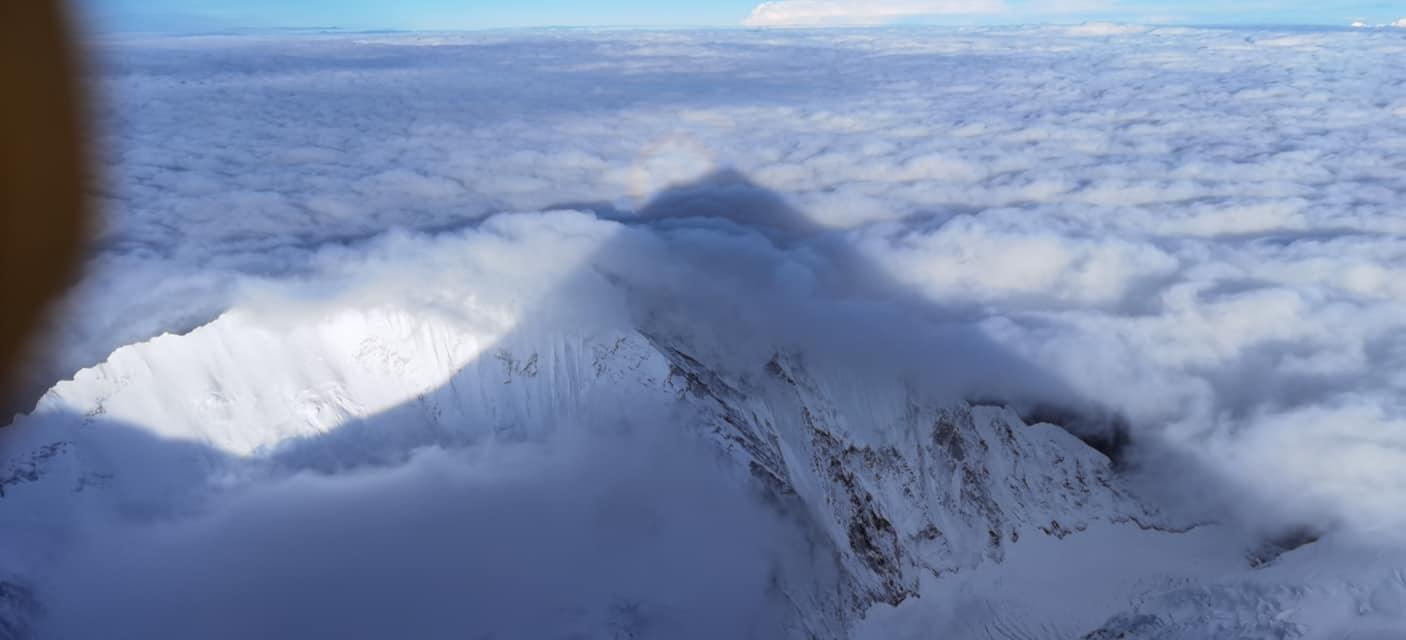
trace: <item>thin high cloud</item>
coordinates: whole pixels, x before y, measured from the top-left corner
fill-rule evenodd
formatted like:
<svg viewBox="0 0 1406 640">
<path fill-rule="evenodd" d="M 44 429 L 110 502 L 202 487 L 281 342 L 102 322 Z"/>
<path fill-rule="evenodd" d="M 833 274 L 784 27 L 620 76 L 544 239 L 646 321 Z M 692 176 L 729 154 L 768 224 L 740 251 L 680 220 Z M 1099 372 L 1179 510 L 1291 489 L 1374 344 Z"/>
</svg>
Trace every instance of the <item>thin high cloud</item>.
<svg viewBox="0 0 1406 640">
<path fill-rule="evenodd" d="M 856 2 L 852 0 L 776 0 L 759 4 L 743 23 L 749 26 L 790 26 L 828 24 L 880 24 L 905 17 L 924 15 L 975 15 L 1005 13 L 1008 6 L 1001 0 L 883 0 L 872 2 Z"/>
<path fill-rule="evenodd" d="M 1051 18 L 1067 18 L 1118 9 L 1116 0 L 1041 0 L 1012 2 L 1008 0 L 881 0 L 869 2 L 857 0 L 770 0 L 755 7 L 743 23 L 755 27 L 845 25 L 877 25 L 915 17 L 1003 17 L 1015 20 L 1022 19 L 1045 20 Z"/>
<path fill-rule="evenodd" d="M 1308 16 L 1302 7 L 1291 3 L 1215 4 L 1197 2 L 1187 3 L 1148 3 L 1119 0 L 771 0 L 757 5 L 742 24 L 757 27 L 877 25 L 909 19 L 925 19 L 1037 24 L 1075 22 L 1083 20 L 1112 20 L 1142 24 L 1212 24 L 1227 20 L 1252 22 L 1258 24 L 1302 21 Z M 1315 21 L 1325 24 L 1371 26 L 1358 18 L 1365 12 L 1376 15 L 1381 23 L 1381 7 L 1346 2 L 1332 5 L 1317 5 L 1312 12 Z"/>
</svg>

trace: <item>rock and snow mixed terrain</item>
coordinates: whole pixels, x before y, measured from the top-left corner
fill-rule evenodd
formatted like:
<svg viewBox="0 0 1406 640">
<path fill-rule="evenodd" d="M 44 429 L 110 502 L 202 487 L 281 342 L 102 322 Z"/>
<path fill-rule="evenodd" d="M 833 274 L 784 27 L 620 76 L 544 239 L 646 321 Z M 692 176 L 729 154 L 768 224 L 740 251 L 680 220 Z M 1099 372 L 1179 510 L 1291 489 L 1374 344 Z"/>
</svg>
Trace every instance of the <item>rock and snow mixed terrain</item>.
<svg viewBox="0 0 1406 640">
<path fill-rule="evenodd" d="M 36 402 L 0 434 L 0 637 L 968 638 L 1406 638 L 1406 631 L 1402 386 L 1406 253 L 1399 213 L 1406 182 L 1406 82 L 1386 61 L 1406 50 L 1399 32 L 1031 29 L 760 33 L 541 32 L 525 34 L 167 38 L 108 43 L 113 220 L 51 359 L 35 366 Z"/>
</svg>

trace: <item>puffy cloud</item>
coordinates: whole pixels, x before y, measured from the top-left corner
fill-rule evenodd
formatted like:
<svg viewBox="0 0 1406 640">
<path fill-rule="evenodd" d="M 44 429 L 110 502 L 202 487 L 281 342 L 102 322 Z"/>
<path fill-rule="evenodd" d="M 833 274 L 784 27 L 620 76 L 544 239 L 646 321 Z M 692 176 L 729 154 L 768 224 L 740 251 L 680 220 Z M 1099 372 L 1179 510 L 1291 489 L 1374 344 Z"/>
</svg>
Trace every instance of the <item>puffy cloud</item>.
<svg viewBox="0 0 1406 640">
<path fill-rule="evenodd" d="M 992 210 L 981 216 L 959 215 L 932 229 L 909 229 L 891 225 L 876 225 L 861 232 L 861 245 L 869 257 L 892 271 L 894 277 L 922 289 L 931 299 L 949 302 L 997 302 L 1017 308 L 1029 304 L 1041 307 L 1065 305 L 1117 305 L 1136 292 L 1137 284 L 1172 275 L 1180 265 L 1176 258 L 1149 243 L 1093 239 L 1069 235 L 1042 225 L 1025 212 Z"/>
<path fill-rule="evenodd" d="M 970 31 L 494 34 L 130 39 L 103 42 L 101 85 L 109 103 L 106 201 L 112 214 L 100 254 L 56 340 L 58 356 L 34 371 L 34 391 L 104 359 L 117 347 L 165 332 L 188 332 L 235 304 L 241 277 L 290 278 L 313 270 L 321 248 L 365 240 L 394 227 L 437 232 L 475 225 L 491 212 L 567 207 L 625 220 L 662 190 L 727 166 L 781 198 L 817 230 L 827 230 L 891 284 L 972 319 L 971 326 L 1060 377 L 1068 387 L 1130 417 L 1135 427 L 1210 456 L 1210 447 L 1248 447 L 1269 417 L 1305 409 L 1390 397 L 1400 380 L 1380 373 L 1396 365 L 1406 227 L 1395 213 L 1406 183 L 1398 167 L 1406 94 L 1379 79 L 1382 61 L 1406 54 L 1406 45 L 1388 34 L 1109 28 L 1091 25 Z M 878 3 L 872 14 L 905 9 L 979 10 L 984 4 Z M 674 205 L 705 212 L 715 202 L 705 185 Z M 813 278 L 794 263 L 783 270 L 797 286 Z M 1347 491 L 1330 510 L 1356 511 Z M 1245 476 L 1242 481 L 1272 493 L 1278 485 Z M 770 10 L 842 5 L 779 3 Z"/>
</svg>

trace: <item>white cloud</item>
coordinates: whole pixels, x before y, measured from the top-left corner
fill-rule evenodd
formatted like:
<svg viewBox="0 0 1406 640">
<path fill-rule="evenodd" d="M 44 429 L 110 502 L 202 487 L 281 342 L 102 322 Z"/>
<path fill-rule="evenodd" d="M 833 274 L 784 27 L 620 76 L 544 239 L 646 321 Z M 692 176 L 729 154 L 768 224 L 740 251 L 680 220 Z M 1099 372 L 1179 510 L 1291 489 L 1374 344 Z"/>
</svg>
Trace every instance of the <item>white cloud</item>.
<svg viewBox="0 0 1406 640">
<path fill-rule="evenodd" d="M 991 211 L 982 216 L 960 215 L 931 230 L 904 230 L 885 225 L 866 230 L 860 246 L 871 259 L 892 269 L 895 277 L 926 292 L 933 300 L 972 302 L 1001 301 L 1016 307 L 1039 300 L 1039 306 L 1068 304 L 1117 305 L 1141 282 L 1174 274 L 1179 266 L 1178 259 L 1150 244 L 1117 240 L 1096 240 L 1067 235 L 1042 227 L 1016 212 Z"/>
<path fill-rule="evenodd" d="M 743 23 L 749 26 L 789 26 L 831 24 L 877 24 L 908 16 L 990 14 L 1003 12 L 1007 7 L 1002 0 L 880 0 L 865 2 L 850 0 L 773 0 L 757 5 Z"/>
<path fill-rule="evenodd" d="M 889 23 L 905 18 L 947 16 L 1042 16 L 1049 15 L 1070 16 L 1114 9 L 1113 0 L 1036 0 L 1012 4 L 1001 0 L 770 0 L 756 6 L 743 22 L 746 26 L 763 27 L 841 25 L 872 25 Z M 1083 35 L 1110 35 L 1126 33 L 1122 26 L 1094 26 Z"/>
<path fill-rule="evenodd" d="M 1149 27 L 1138 25 L 1132 25 L 1094 22 L 1081 25 L 1069 27 L 1069 32 L 1074 35 L 1097 36 L 1114 36 L 1138 34 L 1148 31 Z"/>
<path fill-rule="evenodd" d="M 368 413 L 427 391 L 482 353 L 467 342 L 439 349 L 415 375 L 376 368 L 406 355 L 374 343 L 377 331 L 428 343 L 455 331 L 493 340 L 528 318 L 552 331 L 620 329 L 639 317 L 696 329 L 696 338 L 755 356 L 785 345 L 836 345 L 828 357 L 880 370 L 912 369 L 952 394 L 1030 394 L 1123 415 L 1139 441 L 1191 460 L 1253 522 L 1331 522 L 1358 533 L 1400 530 L 1406 515 L 1391 499 L 1401 491 L 1406 354 L 1406 225 L 1401 216 L 1406 88 L 1381 81 L 1381 61 L 1406 57 L 1406 43 L 1385 33 L 1142 29 L 1089 25 L 960 31 L 607 32 L 162 39 L 107 42 L 99 82 L 110 106 L 102 197 L 111 216 L 90 276 L 74 296 L 51 358 L 31 376 L 35 393 L 104 360 L 137 365 L 89 369 L 51 395 L 170 436 L 195 433 L 216 456 L 257 452 L 296 425 L 341 425 L 335 386 L 357 371 L 360 409 Z M 161 377 L 191 359 L 258 372 L 238 387 L 276 411 L 237 429 L 219 421 L 232 404 L 206 393 L 211 376 Z M 879 3 L 846 15 L 855 4 L 775 2 L 765 15 L 883 22 L 906 10 L 994 11 L 996 3 Z M 248 502 L 212 505 L 239 532 L 261 513 L 337 493 L 313 479 L 257 487 Z M 593 501 L 617 487 L 577 486 L 604 470 L 582 461 L 573 474 L 522 481 L 531 504 L 568 507 L 552 491 Z M 368 480 L 386 510 L 409 495 L 395 475 L 462 471 L 440 459 Z M 619 224 L 663 192 L 672 195 L 651 214 L 712 214 L 711 222 Z M 204 521 L 162 527 L 185 559 L 205 554 Z M 728 178 L 671 192 L 725 166 L 756 184 Z M 459 483 L 452 495 L 497 509 L 491 495 Z M 620 483 L 645 482 L 646 469 L 627 467 Z M 516 535 L 519 514 L 508 514 L 499 535 Z M 554 208 L 596 212 L 503 215 Z M 356 537 L 347 548 L 362 553 L 375 541 Z M 550 526 L 596 525 L 571 516 Z M 325 533 L 312 516 L 292 523 Z M 137 543 L 138 561 L 158 553 Z M 449 531 L 476 533 L 460 520 Z"/>
<path fill-rule="evenodd" d="M 113 105 L 110 210 L 103 269 L 83 288 L 74 317 L 60 334 L 60 357 L 34 377 L 36 389 L 105 358 L 114 348 L 165 331 L 189 331 L 230 306 L 237 277 L 296 277 L 327 243 L 355 242 L 396 227 L 431 230 L 461 227 L 495 211 L 583 205 L 626 214 L 668 186 L 726 165 L 777 191 L 818 227 L 845 230 L 853 248 L 930 301 L 978 310 L 1008 345 L 1154 432 L 1189 423 L 1233 431 L 1264 426 L 1238 417 L 1257 410 L 1290 411 L 1306 398 L 1331 403 L 1341 385 L 1364 385 L 1386 395 L 1396 382 L 1377 373 L 1394 363 L 1406 227 L 1395 213 L 1406 185 L 1396 165 L 1405 97 L 1399 87 L 1374 81 L 1375 60 L 1406 54 L 1401 41 L 1333 33 L 1131 30 L 1092 25 L 964 32 L 742 32 L 705 37 L 688 33 L 478 34 L 424 37 L 158 39 L 111 43 L 104 85 Z M 875 13 L 919 5 L 878 4 Z M 972 11 L 988 5 L 927 5 Z"/>
</svg>

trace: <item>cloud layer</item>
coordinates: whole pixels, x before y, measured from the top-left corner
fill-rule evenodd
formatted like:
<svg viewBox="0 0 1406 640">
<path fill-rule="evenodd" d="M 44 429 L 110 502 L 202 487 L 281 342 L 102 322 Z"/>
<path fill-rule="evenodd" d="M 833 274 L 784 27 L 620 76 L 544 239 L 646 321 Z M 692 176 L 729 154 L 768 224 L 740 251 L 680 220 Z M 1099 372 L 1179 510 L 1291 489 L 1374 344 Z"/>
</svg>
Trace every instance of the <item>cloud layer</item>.
<svg viewBox="0 0 1406 640">
<path fill-rule="evenodd" d="M 1406 225 L 1399 215 L 1406 189 L 1406 88 L 1394 74 L 1406 46 L 1399 30 L 1323 31 L 1128 29 L 1086 26 L 971 31 L 777 32 L 571 32 L 127 39 L 98 43 L 104 61 L 96 80 L 106 100 L 103 202 L 111 214 L 92 267 L 55 334 L 55 356 L 33 369 L 36 391 L 106 359 L 121 346 L 205 326 L 225 314 L 275 306 L 311 313 L 346 301 L 346 290 L 416 291 L 416 308 L 444 314 L 471 296 L 513 298 L 548 319 L 580 308 L 625 315 L 640 298 L 670 301 L 649 311 L 700 324 L 760 350 L 779 336 L 846 347 L 834 355 L 870 366 L 923 370 L 954 395 L 1030 393 L 1126 421 L 1152 469 L 1160 458 L 1186 459 L 1251 522 L 1307 523 L 1378 535 L 1406 526 L 1398 498 L 1406 489 Z M 495 545 L 526 530 L 592 526 L 574 499 L 590 503 L 655 471 L 625 464 L 617 477 L 589 461 L 562 462 L 529 446 L 525 458 L 554 472 L 515 480 L 522 501 L 562 512 L 548 522 L 527 522 L 459 473 L 448 452 L 420 453 L 421 464 L 375 476 L 369 517 L 348 516 L 347 553 L 370 554 L 384 513 Z M 242 496 L 205 520 L 161 529 L 180 559 L 204 557 L 211 540 L 260 535 L 248 522 L 288 511 L 295 494 L 338 505 L 336 489 L 296 476 Z M 448 474 L 454 496 L 503 517 L 487 530 L 438 514 L 398 512 L 417 473 Z M 550 287 L 568 258 L 591 261 L 591 287 Z M 137 543 L 132 553 L 176 584 L 197 578 L 178 565 L 159 565 L 160 550 Z M 93 590 L 64 605 L 133 623 L 132 609 L 109 609 Z M 771 523 L 739 506 L 745 540 L 769 540 Z M 403 264 L 369 285 L 359 264 Z M 359 603 L 371 597 L 352 570 L 344 597 Z M 113 543 L 99 541 L 95 553 L 109 563 L 125 562 Z M 645 205 L 678 184 L 693 184 L 650 212 Z M 679 211 L 714 215 L 708 222 L 670 223 Z M 895 7 L 959 7 L 952 4 L 880 3 L 875 18 Z M 799 218 L 758 222 L 780 203 Z M 696 487 L 707 474 L 688 472 L 665 480 Z M 279 553 L 301 555 L 314 547 L 293 537 Z M 748 180 L 702 180 L 725 167 Z M 99 585 L 130 568 L 103 565 Z M 427 542 L 425 554 L 449 549 L 448 537 Z M 698 596 L 740 606 L 720 589 Z M 1024 362 L 1020 377 L 1000 378 L 1011 362 Z M 641 573 L 625 590 L 657 587 Z M 627 543 L 587 537 L 609 551 Z M 270 303 L 269 290 L 301 292 Z M 569 208 L 570 213 L 488 216 Z M 707 466 L 680 456 L 684 471 Z M 454 576 L 426 576 L 458 589 Z M 765 579 L 742 571 L 739 585 Z M 609 483 L 577 486 L 603 473 Z"/>
<path fill-rule="evenodd" d="M 976 327 L 1147 430 L 1207 457 L 1244 482 L 1302 504 L 1375 523 L 1396 515 L 1334 469 L 1369 469 L 1378 482 L 1400 488 L 1392 445 L 1365 453 L 1336 430 L 1349 428 L 1369 442 L 1397 443 L 1403 315 L 1406 228 L 1397 214 L 1406 180 L 1399 158 L 1406 138 L 1406 90 L 1389 78 L 1390 61 L 1406 52 L 1396 31 L 1293 32 L 1152 29 L 1110 40 L 1084 26 L 971 32 L 563 34 L 266 38 L 179 38 L 107 42 L 102 82 L 110 104 L 106 202 L 113 214 L 95 267 L 60 335 L 63 348 L 36 387 L 96 362 L 120 344 L 200 325 L 230 305 L 242 275 L 282 278 L 305 271 L 316 248 L 369 237 L 390 228 L 446 229 L 469 224 L 494 211 L 568 207 L 625 215 L 663 189 L 726 165 L 767 188 L 905 286 L 969 317 Z M 1319 464 L 1307 465 L 1291 452 L 1311 450 Z"/>
<path fill-rule="evenodd" d="M 595 637 L 601 633 L 683 638 L 784 637 L 766 588 L 773 557 L 791 535 L 776 517 L 722 475 L 707 452 L 655 424 L 650 435 L 627 438 L 604 431 L 566 433 L 549 446 L 522 442 L 466 452 L 425 449 L 399 467 L 326 476 L 306 474 L 262 483 L 203 505 L 200 516 L 161 521 L 118 522 L 68 541 L 77 551 L 45 571 L 38 593 L 46 611 L 34 637 L 281 638 L 316 636 L 371 638 L 408 634 L 420 637 L 454 637 L 470 630 L 487 637 Z"/>
</svg>

